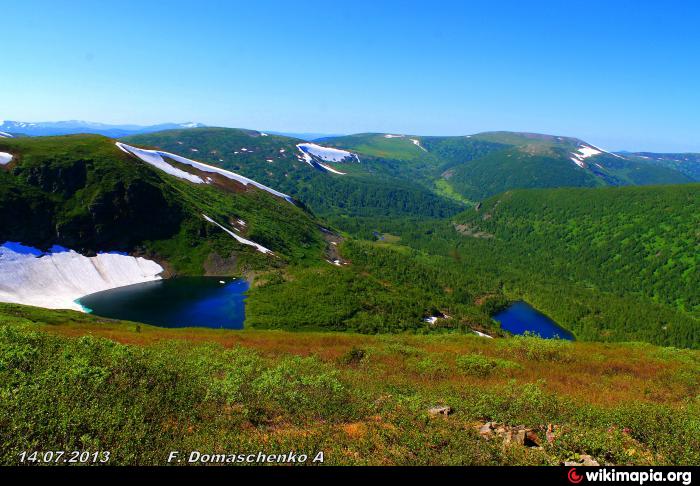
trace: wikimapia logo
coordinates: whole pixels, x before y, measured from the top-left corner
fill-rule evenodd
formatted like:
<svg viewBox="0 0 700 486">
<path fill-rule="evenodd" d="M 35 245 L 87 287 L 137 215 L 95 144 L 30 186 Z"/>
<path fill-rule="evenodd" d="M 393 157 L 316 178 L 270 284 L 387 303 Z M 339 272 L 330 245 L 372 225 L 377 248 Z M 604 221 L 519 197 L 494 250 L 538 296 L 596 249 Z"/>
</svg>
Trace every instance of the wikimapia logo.
<svg viewBox="0 0 700 486">
<path fill-rule="evenodd" d="M 570 483 L 575 484 L 581 483 L 584 479 L 588 482 L 613 482 L 634 483 L 642 485 L 648 482 L 652 483 L 667 482 L 676 482 L 686 486 L 692 483 L 692 471 L 654 471 L 654 469 L 644 470 L 621 470 L 602 468 L 594 470 L 585 470 L 581 475 L 574 466 L 567 471 L 567 478 Z"/>
<path fill-rule="evenodd" d="M 576 468 L 571 468 L 568 472 L 567 476 L 569 481 L 570 482 L 574 484 L 578 484 L 582 482 L 583 478 L 583 476 L 577 473 Z"/>
</svg>

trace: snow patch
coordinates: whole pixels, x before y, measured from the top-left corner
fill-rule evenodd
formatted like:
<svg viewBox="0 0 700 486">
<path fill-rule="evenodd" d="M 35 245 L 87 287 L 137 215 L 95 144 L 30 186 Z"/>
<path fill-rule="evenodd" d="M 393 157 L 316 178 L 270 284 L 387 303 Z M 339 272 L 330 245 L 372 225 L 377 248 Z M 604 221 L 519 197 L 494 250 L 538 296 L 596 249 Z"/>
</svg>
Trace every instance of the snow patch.
<svg viewBox="0 0 700 486">
<path fill-rule="evenodd" d="M 187 172 L 173 166 L 165 161 L 162 156 L 168 153 L 161 152 L 154 150 L 149 150 L 141 149 L 124 144 L 120 142 L 116 142 L 116 145 L 122 150 L 135 156 L 144 162 L 153 166 L 171 175 L 197 184 L 201 184 L 205 182 L 201 177 Z"/>
<path fill-rule="evenodd" d="M 0 246 L 0 302 L 16 303 L 55 309 L 85 310 L 76 301 L 80 297 L 109 289 L 151 281 L 160 280 L 163 269 L 158 263 L 142 258 L 116 253 L 99 253 L 93 257 L 87 257 L 76 252 L 56 245 L 47 253 L 15 243 L 7 242 Z"/>
<path fill-rule="evenodd" d="M 583 168 L 587 167 L 583 161 L 587 158 L 598 155 L 603 154 L 607 154 L 624 160 L 624 157 L 604 150 L 598 147 L 589 144 L 587 145 L 581 145 L 577 148 L 577 152 L 571 153 L 571 160 L 575 162 L 579 166 Z"/>
<path fill-rule="evenodd" d="M 14 137 L 10 134 L 5 132 L 0 131 L 0 138 L 12 138 Z"/>
<path fill-rule="evenodd" d="M 355 154 L 344 150 L 333 148 L 325 147 L 312 143 L 301 143 L 296 146 L 303 152 L 308 155 L 314 156 L 326 162 L 342 162 L 353 158 L 360 162 L 359 157 Z"/>
<path fill-rule="evenodd" d="M 0 165 L 6 165 L 10 163 L 13 157 L 11 154 L 4 152 L 0 152 Z"/>
<path fill-rule="evenodd" d="M 574 155 L 570 158 L 574 163 L 580 167 L 585 169 L 587 167 L 586 163 L 581 160 Z"/>
<path fill-rule="evenodd" d="M 585 146 L 579 146 L 578 151 L 579 153 L 581 158 L 587 158 L 601 153 L 603 152 L 592 147 L 583 145 Z"/>
<path fill-rule="evenodd" d="M 493 339 L 493 337 L 489 335 L 479 331 L 473 330 L 473 332 L 477 335 L 481 337 L 492 339 Z"/>
<path fill-rule="evenodd" d="M 410 139 L 412 143 L 418 147 L 422 150 L 426 152 L 428 151 L 421 145 L 419 140 L 417 139 Z"/>
<path fill-rule="evenodd" d="M 320 166 L 326 170 L 333 173 L 340 175 L 346 175 L 346 173 L 342 172 L 341 172 L 326 164 L 320 163 L 319 164 Z"/>
<path fill-rule="evenodd" d="M 232 180 L 235 180 L 246 186 L 251 185 L 293 203 L 293 199 L 289 196 L 285 194 L 268 187 L 253 180 L 230 171 L 189 159 L 170 153 L 162 151 L 139 149 L 116 141 L 116 145 L 125 152 L 133 154 L 145 162 L 155 166 L 165 172 L 190 181 L 196 183 L 205 183 L 205 181 L 200 177 L 181 170 L 169 164 L 163 160 L 163 157 L 169 158 L 176 162 L 190 166 L 200 171 L 210 173 L 216 173 Z M 211 179 L 208 177 L 206 183 L 212 183 Z"/>
<path fill-rule="evenodd" d="M 395 138 L 404 138 L 404 135 L 397 135 L 388 134 L 384 135 L 384 138 L 390 139 Z"/>
<path fill-rule="evenodd" d="M 570 159 L 577 165 L 582 168 L 587 168 L 587 164 L 583 161 L 590 157 L 603 153 L 602 151 L 590 146 L 586 145 L 581 145 L 577 148 L 577 152 L 571 153 Z"/>
<path fill-rule="evenodd" d="M 202 214 L 205 220 L 217 226 L 223 230 L 234 238 L 240 243 L 250 246 L 254 247 L 260 252 L 266 254 L 270 254 L 275 255 L 272 251 L 250 240 L 243 238 L 236 234 L 232 231 L 226 228 L 209 217 L 205 214 Z"/>
</svg>

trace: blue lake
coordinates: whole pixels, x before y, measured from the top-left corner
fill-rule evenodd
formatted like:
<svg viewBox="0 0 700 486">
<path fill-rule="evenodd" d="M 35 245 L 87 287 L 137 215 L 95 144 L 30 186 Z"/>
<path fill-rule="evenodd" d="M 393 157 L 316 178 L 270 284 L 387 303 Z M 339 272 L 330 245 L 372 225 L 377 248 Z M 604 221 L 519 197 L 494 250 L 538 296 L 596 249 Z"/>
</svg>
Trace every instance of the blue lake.
<svg viewBox="0 0 700 486">
<path fill-rule="evenodd" d="M 517 335 L 521 335 L 527 332 L 537 334 L 543 338 L 556 338 L 570 340 L 574 340 L 573 334 L 559 326 L 555 322 L 526 303 L 522 301 L 517 301 L 504 310 L 494 315 L 493 319 L 500 323 L 503 329 Z"/>
<path fill-rule="evenodd" d="M 98 316 L 139 322 L 164 327 L 199 327 L 237 329 L 242 329 L 245 318 L 245 293 L 249 287 L 248 281 L 240 279 L 209 277 L 179 277 L 123 287 L 96 293 L 80 298 L 77 302 L 90 312 Z"/>
</svg>

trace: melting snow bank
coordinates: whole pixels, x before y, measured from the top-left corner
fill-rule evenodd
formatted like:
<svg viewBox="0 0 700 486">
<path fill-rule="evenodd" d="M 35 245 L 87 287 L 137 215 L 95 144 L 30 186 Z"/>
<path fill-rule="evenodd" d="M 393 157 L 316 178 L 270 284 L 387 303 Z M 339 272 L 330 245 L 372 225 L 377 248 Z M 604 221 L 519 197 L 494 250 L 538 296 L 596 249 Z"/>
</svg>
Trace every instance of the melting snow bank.
<svg viewBox="0 0 700 486">
<path fill-rule="evenodd" d="M 589 146 L 582 145 L 577 148 L 577 152 L 571 153 L 571 160 L 577 165 L 582 168 L 586 168 L 588 166 L 584 161 L 585 159 L 595 155 L 601 154 L 601 151 Z"/>
<path fill-rule="evenodd" d="M 176 162 L 190 166 L 203 172 L 215 173 L 236 181 L 246 186 L 251 185 L 293 203 L 293 199 L 289 196 L 250 179 L 230 171 L 189 159 L 167 152 L 155 150 L 149 150 L 141 149 L 124 144 L 116 141 L 116 145 L 123 151 L 131 154 L 137 157 L 144 162 L 154 166 L 167 173 L 174 176 L 197 184 L 206 183 L 211 183 L 208 177 L 206 181 L 200 177 L 182 170 L 168 163 L 163 157 L 169 158 Z"/>
<path fill-rule="evenodd" d="M 232 231 L 226 228 L 209 217 L 205 214 L 202 214 L 203 218 L 207 221 L 217 226 L 223 230 L 234 238 L 239 242 L 245 245 L 251 246 L 256 248 L 260 253 L 270 254 L 275 255 L 272 251 L 250 240 L 243 238 L 236 234 Z"/>
<path fill-rule="evenodd" d="M 587 168 L 587 164 L 583 161 L 590 157 L 602 154 L 612 155 L 618 158 L 625 159 L 617 154 L 611 153 L 594 146 L 590 145 L 581 145 L 577 148 L 577 152 L 571 153 L 570 159 L 577 165 L 582 168 Z M 600 168 L 604 168 L 600 165 L 596 164 Z"/>
<path fill-rule="evenodd" d="M 0 247 L 0 302 L 16 303 L 55 309 L 85 310 L 74 301 L 86 295 L 119 287 L 161 279 L 159 275 L 164 269 L 155 262 L 147 259 L 114 253 L 101 253 L 94 257 L 86 257 L 74 251 L 55 246 L 49 254 L 33 248 L 7 242 Z"/>
<path fill-rule="evenodd" d="M 301 143 L 296 146 L 304 153 L 318 158 L 327 162 L 342 162 L 349 161 L 346 159 L 354 159 L 358 162 L 360 162 L 359 157 L 355 154 L 344 150 L 326 147 L 321 146 L 313 143 Z"/>
<path fill-rule="evenodd" d="M 313 167 L 318 168 L 340 175 L 346 175 L 346 173 L 339 171 L 331 166 L 315 160 L 314 158 L 328 162 L 344 162 L 354 158 L 359 164 L 359 157 L 355 154 L 343 150 L 324 147 L 311 143 L 303 143 L 296 146 L 301 153 L 304 161 Z"/>
<path fill-rule="evenodd" d="M 11 154 L 4 152 L 0 152 L 0 165 L 6 165 L 10 163 L 13 157 Z"/>
</svg>

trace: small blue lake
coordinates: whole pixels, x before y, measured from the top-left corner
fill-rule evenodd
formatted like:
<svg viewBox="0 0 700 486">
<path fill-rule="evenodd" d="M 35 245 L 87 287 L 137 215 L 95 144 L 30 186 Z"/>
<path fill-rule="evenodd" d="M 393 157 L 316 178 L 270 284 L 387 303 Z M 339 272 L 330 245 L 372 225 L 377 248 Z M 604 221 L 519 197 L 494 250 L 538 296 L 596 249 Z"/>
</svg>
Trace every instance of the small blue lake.
<svg viewBox="0 0 700 486">
<path fill-rule="evenodd" d="M 191 327 L 200 327 L 234 329 L 242 329 L 245 318 L 245 293 L 249 287 L 248 281 L 240 279 L 209 277 L 179 277 L 117 288 L 89 295 L 79 299 L 78 303 L 95 315 L 109 318 L 134 321 L 168 328 Z"/>
<path fill-rule="evenodd" d="M 543 338 L 556 338 L 568 340 L 574 340 L 573 334 L 559 326 L 555 322 L 526 303 L 527 302 L 519 301 L 514 303 L 504 310 L 494 315 L 493 319 L 500 323 L 503 329 L 517 335 L 521 335 L 527 332 L 537 334 Z"/>
</svg>

